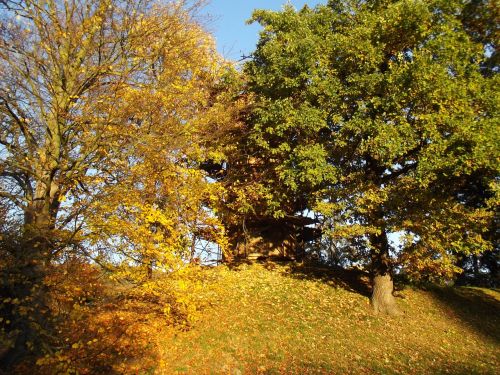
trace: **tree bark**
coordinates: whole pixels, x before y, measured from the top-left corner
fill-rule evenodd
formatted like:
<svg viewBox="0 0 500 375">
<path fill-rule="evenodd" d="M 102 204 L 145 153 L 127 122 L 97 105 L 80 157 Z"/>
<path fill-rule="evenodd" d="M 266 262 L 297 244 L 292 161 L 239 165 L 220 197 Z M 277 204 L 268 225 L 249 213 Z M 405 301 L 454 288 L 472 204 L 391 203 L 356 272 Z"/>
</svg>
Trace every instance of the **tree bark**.
<svg viewBox="0 0 500 375">
<path fill-rule="evenodd" d="M 34 202 L 26 209 L 24 217 L 24 226 L 20 240 L 13 252 L 13 264 L 7 271 L 6 277 L 8 281 L 6 285 L 8 297 L 20 301 L 17 307 L 13 306 L 8 313 L 12 315 L 12 323 L 9 329 L 17 334 L 13 347 L 6 352 L 0 359 L 0 368 L 7 370 L 21 361 L 27 356 L 34 353 L 38 355 L 50 350 L 50 343 L 53 330 L 53 320 L 50 315 L 48 289 L 45 282 L 52 253 L 52 242 L 51 233 L 54 228 L 55 218 L 58 210 L 52 210 L 53 205 L 49 196 L 41 194 L 36 196 Z M 27 312 L 19 315 L 18 311 L 22 307 Z"/>
<path fill-rule="evenodd" d="M 27 356 L 31 354 L 41 355 L 47 352 L 51 345 L 51 338 L 53 331 L 53 322 L 48 304 L 48 289 L 45 283 L 45 278 L 47 274 L 47 263 L 45 254 L 48 250 L 40 241 L 35 248 L 28 241 L 20 244 L 22 254 L 18 254 L 15 260 L 16 265 L 7 271 L 8 280 L 6 297 L 19 301 L 17 305 L 11 307 L 7 313 L 13 318 L 9 330 L 16 334 L 14 344 L 0 359 L 0 369 L 8 369 L 21 361 Z M 19 313 L 23 308 L 26 313 Z"/>
<path fill-rule="evenodd" d="M 372 280 L 372 288 L 371 305 L 375 312 L 378 314 L 397 315 L 401 313 L 397 306 L 395 299 L 393 295 L 393 282 L 391 274 L 385 274 L 383 275 L 375 275 Z"/>
<path fill-rule="evenodd" d="M 479 267 L 479 261 L 478 256 L 474 254 L 472 257 L 473 270 L 474 278 L 476 281 L 476 282 L 478 281 L 480 276 Z"/>
<path fill-rule="evenodd" d="M 371 240 L 373 248 L 372 251 L 372 293 L 370 302 L 375 313 L 379 314 L 398 315 L 400 312 L 397 306 L 396 301 L 393 295 L 394 288 L 392 274 L 392 267 L 389 255 L 389 246 L 385 230 L 382 230 L 381 234 L 372 235 Z"/>
</svg>

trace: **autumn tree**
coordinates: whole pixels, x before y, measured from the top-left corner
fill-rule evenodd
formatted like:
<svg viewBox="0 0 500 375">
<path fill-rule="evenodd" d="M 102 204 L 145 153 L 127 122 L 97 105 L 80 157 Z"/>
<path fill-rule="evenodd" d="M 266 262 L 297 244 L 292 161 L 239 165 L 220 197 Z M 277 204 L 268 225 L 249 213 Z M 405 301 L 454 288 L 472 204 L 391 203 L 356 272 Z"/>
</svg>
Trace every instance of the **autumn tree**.
<svg viewBox="0 0 500 375">
<path fill-rule="evenodd" d="M 286 206 L 282 201 L 305 202 L 303 206 L 290 208 L 290 213 L 307 208 L 334 221 L 328 235 L 335 240 L 350 241 L 351 249 L 367 257 L 373 284 L 372 305 L 377 312 L 396 313 L 397 309 L 393 295 L 393 271 L 396 266 L 412 278 L 431 277 L 449 277 L 459 269 L 453 264 L 456 253 L 480 253 L 491 248 L 491 242 L 483 235 L 492 219 L 492 209 L 498 202 L 495 194 L 481 207 L 466 204 L 458 192 L 461 181 L 472 179 L 477 171 L 486 171 L 489 176 L 498 176 L 498 95 L 493 88 L 499 83 L 494 68 L 487 74 L 481 74 L 492 53 L 468 30 L 474 23 L 470 16 L 465 18 L 468 7 L 463 1 L 329 1 L 327 5 L 296 11 L 288 5 L 281 12 L 255 11 L 252 19 L 264 26 L 257 49 L 245 67 L 249 91 L 255 95 L 255 108 L 249 122 L 250 129 L 247 141 L 265 162 L 260 174 L 266 177 L 267 209 L 278 213 Z M 391 245 L 388 235 L 400 234 L 399 246 Z M 496 193 L 495 180 L 489 180 L 489 189 Z"/>
<path fill-rule="evenodd" d="M 219 120 L 217 114 L 220 109 L 211 89 L 223 69 L 221 61 L 214 52 L 212 39 L 193 18 L 199 3 L 174 2 L 94 0 L 2 1 L 0 38 L 0 196 L 4 218 L 12 223 L 2 240 L 2 294 L 9 297 L 2 311 L 15 317 L 6 329 L 17 337 L 13 350 L 6 355 L 10 362 L 30 350 L 47 351 L 51 328 L 44 279 L 51 265 L 77 250 L 99 261 L 95 248 L 113 237 L 118 251 L 150 264 L 156 260 L 161 261 L 182 249 L 207 193 L 204 176 L 190 168 L 207 152 L 194 144 Z M 199 217 L 210 224 L 218 234 L 220 229 L 207 214 Z M 127 241 L 127 251 L 119 246 Z M 101 247 L 110 251 L 114 246 Z"/>
<path fill-rule="evenodd" d="M 457 254 L 457 265 L 463 269 L 457 280 L 458 283 L 485 285 L 493 286 L 499 284 L 500 250 L 498 236 L 498 204 L 494 204 L 494 193 L 495 181 L 499 173 L 494 168 L 482 168 L 463 178 L 458 184 L 454 184 L 457 188 L 455 193 L 465 204 L 476 207 L 488 207 L 495 212 L 495 217 L 491 222 L 488 229 L 484 234 L 493 244 L 493 250 L 481 254 Z M 500 18 L 500 10 L 495 2 L 483 0 L 471 1 L 465 4 L 463 11 L 460 15 L 460 19 L 469 37 L 474 41 L 482 44 L 485 52 L 485 57 L 481 62 L 481 73 L 486 77 L 490 77 L 498 73 L 499 67 L 498 42 L 500 38 L 500 32 L 498 25 Z M 496 85 L 495 80 L 491 80 L 491 84 Z M 490 100 L 498 100 L 494 95 Z"/>
<path fill-rule="evenodd" d="M 205 160 L 213 158 L 218 152 L 219 142 L 213 139 L 219 137 L 231 127 L 233 118 L 230 114 L 238 103 L 228 101 L 223 89 L 226 85 L 223 77 L 233 70 L 230 65 L 221 60 L 211 39 L 199 25 L 180 19 L 175 26 L 170 20 L 172 33 L 162 47 L 161 60 L 154 62 L 147 78 L 148 92 L 142 87 L 130 87 L 122 93 L 121 104 L 115 109 L 123 115 L 121 126 L 113 130 L 119 139 L 124 133 L 127 139 L 117 147 L 107 151 L 108 170 L 91 179 L 98 190 L 92 195 L 103 197 L 91 206 L 85 232 L 89 240 L 87 250 L 102 261 L 118 264 L 123 260 L 131 266 L 132 278 L 151 277 L 153 269 L 170 269 L 176 262 L 178 267 L 195 256 L 192 244 L 198 236 L 224 247 L 224 231 L 221 224 L 209 209 L 211 200 L 216 194 L 218 186 L 210 183 L 205 177 L 206 173 L 197 166 Z M 136 271 L 135 266 L 143 266 L 146 275 Z M 158 14 L 158 20 L 166 15 Z"/>
</svg>

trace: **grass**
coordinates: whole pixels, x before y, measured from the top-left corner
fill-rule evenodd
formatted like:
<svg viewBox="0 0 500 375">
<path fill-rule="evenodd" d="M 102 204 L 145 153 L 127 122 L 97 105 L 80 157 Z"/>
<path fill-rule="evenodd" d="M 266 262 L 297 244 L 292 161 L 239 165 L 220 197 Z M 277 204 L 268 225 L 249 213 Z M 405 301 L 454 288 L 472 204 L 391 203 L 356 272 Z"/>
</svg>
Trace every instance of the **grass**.
<svg viewBox="0 0 500 375">
<path fill-rule="evenodd" d="M 500 351 L 499 318 L 500 294 L 495 291 L 471 288 L 419 290 L 407 289 L 399 293 L 398 303 L 404 314 L 398 317 L 374 316 L 369 309 L 366 285 L 356 275 L 275 265 L 257 265 L 243 265 L 233 270 L 223 267 L 204 271 L 204 287 L 197 297 L 206 306 L 200 319 L 187 331 L 168 331 L 161 340 L 162 354 L 156 373 L 221 374 L 343 374 L 347 373 L 360 374 L 498 374 Z"/>
<path fill-rule="evenodd" d="M 30 374 L 220 374 L 497 374 L 500 367 L 500 293 L 496 290 L 476 288 L 431 288 L 424 290 L 409 288 L 397 291 L 398 304 L 403 314 L 397 317 L 375 316 L 370 309 L 368 279 L 363 272 L 326 269 L 289 264 L 261 263 L 211 268 L 189 267 L 183 272 L 164 277 L 159 276 L 141 287 L 131 288 L 109 281 L 97 289 L 90 273 L 85 279 L 76 278 L 75 285 L 90 288 L 86 295 L 95 296 L 77 304 L 82 292 L 67 281 L 65 285 L 72 291 L 80 293 L 66 301 L 67 295 L 55 292 L 64 318 L 58 334 L 65 345 L 52 355 L 32 359 L 19 365 L 13 373 Z"/>
</svg>

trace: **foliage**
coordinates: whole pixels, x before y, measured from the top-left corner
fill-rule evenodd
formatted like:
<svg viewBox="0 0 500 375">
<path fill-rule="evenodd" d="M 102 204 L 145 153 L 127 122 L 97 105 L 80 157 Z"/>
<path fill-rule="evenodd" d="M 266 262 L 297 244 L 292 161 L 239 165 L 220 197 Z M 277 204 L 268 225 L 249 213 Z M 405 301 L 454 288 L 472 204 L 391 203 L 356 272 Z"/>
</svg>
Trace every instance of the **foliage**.
<svg viewBox="0 0 500 375">
<path fill-rule="evenodd" d="M 243 360 L 239 369 L 252 372 L 312 370 L 345 372 L 354 360 L 356 370 L 398 371 L 382 362 L 402 341 L 391 342 L 388 349 L 376 347 L 387 331 L 405 338 L 410 334 L 395 319 L 384 323 L 364 310 L 365 299 L 341 288 L 367 294 L 367 266 L 372 278 L 372 304 L 376 311 L 395 312 L 392 274 L 397 270 L 408 280 L 444 280 L 465 269 L 477 277 L 487 267 L 494 283 L 498 265 L 499 150 L 498 119 L 498 8 L 493 1 L 336 0 L 297 12 L 290 4 L 278 12 L 257 10 L 250 21 L 264 26 L 256 50 L 240 71 L 216 54 L 214 42 L 195 16 L 203 1 L 103 0 L 0 1 L 0 367 L 30 373 L 35 362 L 39 373 L 130 373 L 182 371 L 172 364 L 180 352 L 165 347 L 164 337 L 171 334 L 200 339 L 207 348 L 235 329 L 250 334 L 230 341 L 227 365 Z M 407 371 L 424 356 L 422 371 L 457 369 L 429 362 L 423 350 L 461 358 L 454 364 L 478 372 L 495 368 L 494 349 L 484 341 L 486 368 L 476 366 L 479 357 L 470 350 L 449 347 L 465 333 L 464 347 L 475 348 L 480 335 L 433 312 L 448 313 L 448 309 L 431 301 L 430 293 L 410 292 L 401 305 L 407 310 L 423 302 L 430 310 L 404 311 L 412 320 L 408 328 L 424 334 L 405 355 L 389 357 Z M 308 270 L 267 264 L 278 272 L 243 266 L 234 272 L 224 267 L 208 270 L 198 267 L 196 245 L 200 240 L 218 248 L 227 262 L 235 255 L 248 255 L 249 249 L 270 253 L 302 252 L 305 242 L 321 233 L 317 219 L 321 219 L 323 235 L 313 250 L 333 263 L 361 266 L 362 270 L 346 272 L 336 268 L 336 278 L 317 279 Z M 334 366 L 329 355 L 338 342 L 332 328 L 350 338 L 350 344 L 369 327 L 375 332 L 358 346 L 367 353 L 366 361 L 340 341 L 341 358 Z M 489 317 L 489 305 L 472 289 L 461 289 L 451 297 L 441 290 L 433 296 L 455 307 L 456 301 L 474 302 Z M 244 348 L 260 353 L 267 344 L 258 337 L 263 332 L 286 349 L 272 349 L 285 362 L 263 357 L 260 368 L 250 363 Z M 433 337 L 432 332 L 450 328 L 450 337 Z M 232 367 L 217 368 L 200 361 L 213 371 L 232 371 Z M 198 325 L 214 332 L 195 331 L 181 334 Z M 456 308 L 457 312 L 477 326 L 464 309 Z M 298 341 L 309 351 L 293 346 L 285 340 Z M 363 281 L 343 280 L 348 274 Z M 324 341 L 324 348 L 307 345 Z M 431 335 L 420 330 L 429 325 Z"/>
<path fill-rule="evenodd" d="M 360 251 L 371 250 L 371 265 L 383 273 L 397 263 L 413 278 L 435 275 L 448 278 L 460 270 L 454 264 L 456 253 L 476 254 L 492 249 L 491 240 L 485 233 L 498 203 L 495 184 L 498 173 L 498 101 L 496 68 L 491 67 L 490 74 L 484 74 L 483 63 L 492 60 L 485 51 L 497 44 L 491 33 L 479 38 L 479 25 L 471 32 L 470 7 L 461 2 L 386 1 L 368 2 L 332 1 L 326 5 L 297 11 L 288 5 L 280 12 L 256 11 L 252 19 L 264 27 L 253 58 L 245 67 L 249 91 L 255 94 L 255 109 L 250 120 L 251 128 L 247 141 L 266 162 L 260 174 L 265 180 L 265 195 L 270 201 L 266 207 L 277 215 L 296 212 L 307 208 L 322 214 L 332 224 L 330 236 L 340 242 L 350 238 Z M 480 206 L 467 205 L 465 191 L 478 173 L 486 178 L 490 198 Z M 389 247 L 387 237 L 391 233 L 401 233 L 400 248 L 390 248 L 399 256 L 388 261 Z M 291 207 L 286 200 L 295 202 Z"/>
<path fill-rule="evenodd" d="M 218 188 L 206 180 L 201 170 L 195 168 L 198 162 L 205 159 L 212 150 L 205 147 L 207 133 L 216 125 L 225 128 L 228 124 L 223 112 L 223 104 L 214 92 L 225 69 L 214 50 L 211 40 L 197 24 L 188 24 L 170 42 L 171 46 L 161 56 L 162 61 L 169 61 L 168 67 L 163 67 L 160 75 L 156 76 L 146 92 L 141 88 L 131 88 L 123 94 L 123 123 L 115 131 L 126 136 L 126 145 L 108 153 L 107 158 L 111 164 L 111 170 L 103 170 L 102 175 L 92 179 L 95 186 L 102 186 L 101 199 L 91 207 L 88 230 L 91 248 L 98 247 L 100 253 L 122 256 L 133 265 L 142 264 L 160 269 L 182 266 L 182 261 L 189 258 L 190 245 L 199 228 L 209 228 L 210 239 L 224 247 L 224 232 L 217 220 L 206 208 L 206 203 Z M 158 22 L 163 22 L 164 15 L 158 14 Z M 127 123 L 127 117 L 135 120 Z M 141 275 L 132 270 L 137 278 Z"/>
<path fill-rule="evenodd" d="M 15 368 L 17 374 L 32 371 L 34 367 L 37 373 L 48 374 L 57 373 L 100 373 L 114 371 L 130 373 L 137 371 L 146 371 L 156 366 L 161 356 L 161 335 L 172 329 L 183 331 L 192 326 L 200 317 L 207 302 L 198 297 L 202 289 L 209 290 L 210 286 L 203 282 L 199 267 L 189 267 L 172 274 L 165 274 L 140 285 L 130 283 L 104 272 L 98 266 L 89 266 L 84 259 L 72 259 L 52 269 L 45 283 L 50 287 L 50 305 L 59 340 L 51 351 L 37 358 L 35 367 L 24 361 Z M 22 308 L 18 301 L 11 301 L 4 299 L 3 304 L 12 304 Z"/>
<path fill-rule="evenodd" d="M 49 305 L 49 295 L 54 286 L 49 283 L 54 266 L 74 256 L 86 256 L 109 270 L 115 266 L 131 280 L 137 282 L 152 277 L 153 268 L 165 271 L 179 270 L 188 258 L 189 243 L 201 226 L 211 235 L 210 239 L 224 247 L 224 231 L 217 219 L 204 208 L 217 187 L 210 184 L 195 166 L 209 154 L 207 134 L 215 127 L 225 128 L 227 102 L 219 102 L 222 77 L 229 68 L 215 53 L 213 41 L 193 16 L 200 3 L 173 2 L 91 0 L 87 1 L 3 1 L 0 47 L 0 150 L 0 198 L 5 219 L 13 224 L 3 233 L 10 238 L 2 249 L 2 289 L 11 300 L 20 301 L 30 310 L 7 329 L 17 334 L 13 349 L 20 356 L 32 350 L 50 352 L 53 344 L 54 312 Z M 5 308 L 7 313 L 17 313 L 19 309 Z"/>
</svg>

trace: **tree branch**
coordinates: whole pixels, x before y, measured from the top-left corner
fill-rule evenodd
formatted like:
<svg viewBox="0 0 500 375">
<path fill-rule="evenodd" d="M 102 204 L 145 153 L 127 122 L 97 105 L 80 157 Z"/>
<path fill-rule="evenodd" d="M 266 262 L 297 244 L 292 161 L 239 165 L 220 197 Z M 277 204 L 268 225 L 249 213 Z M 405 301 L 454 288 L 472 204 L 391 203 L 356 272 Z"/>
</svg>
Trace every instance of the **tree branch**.
<svg viewBox="0 0 500 375">
<path fill-rule="evenodd" d="M 26 206 L 24 205 L 20 202 L 20 198 L 15 195 L 4 191 L 0 191 L 0 198 L 4 198 L 9 200 L 18 207 L 24 211 L 25 209 L 26 211 Z"/>
</svg>

